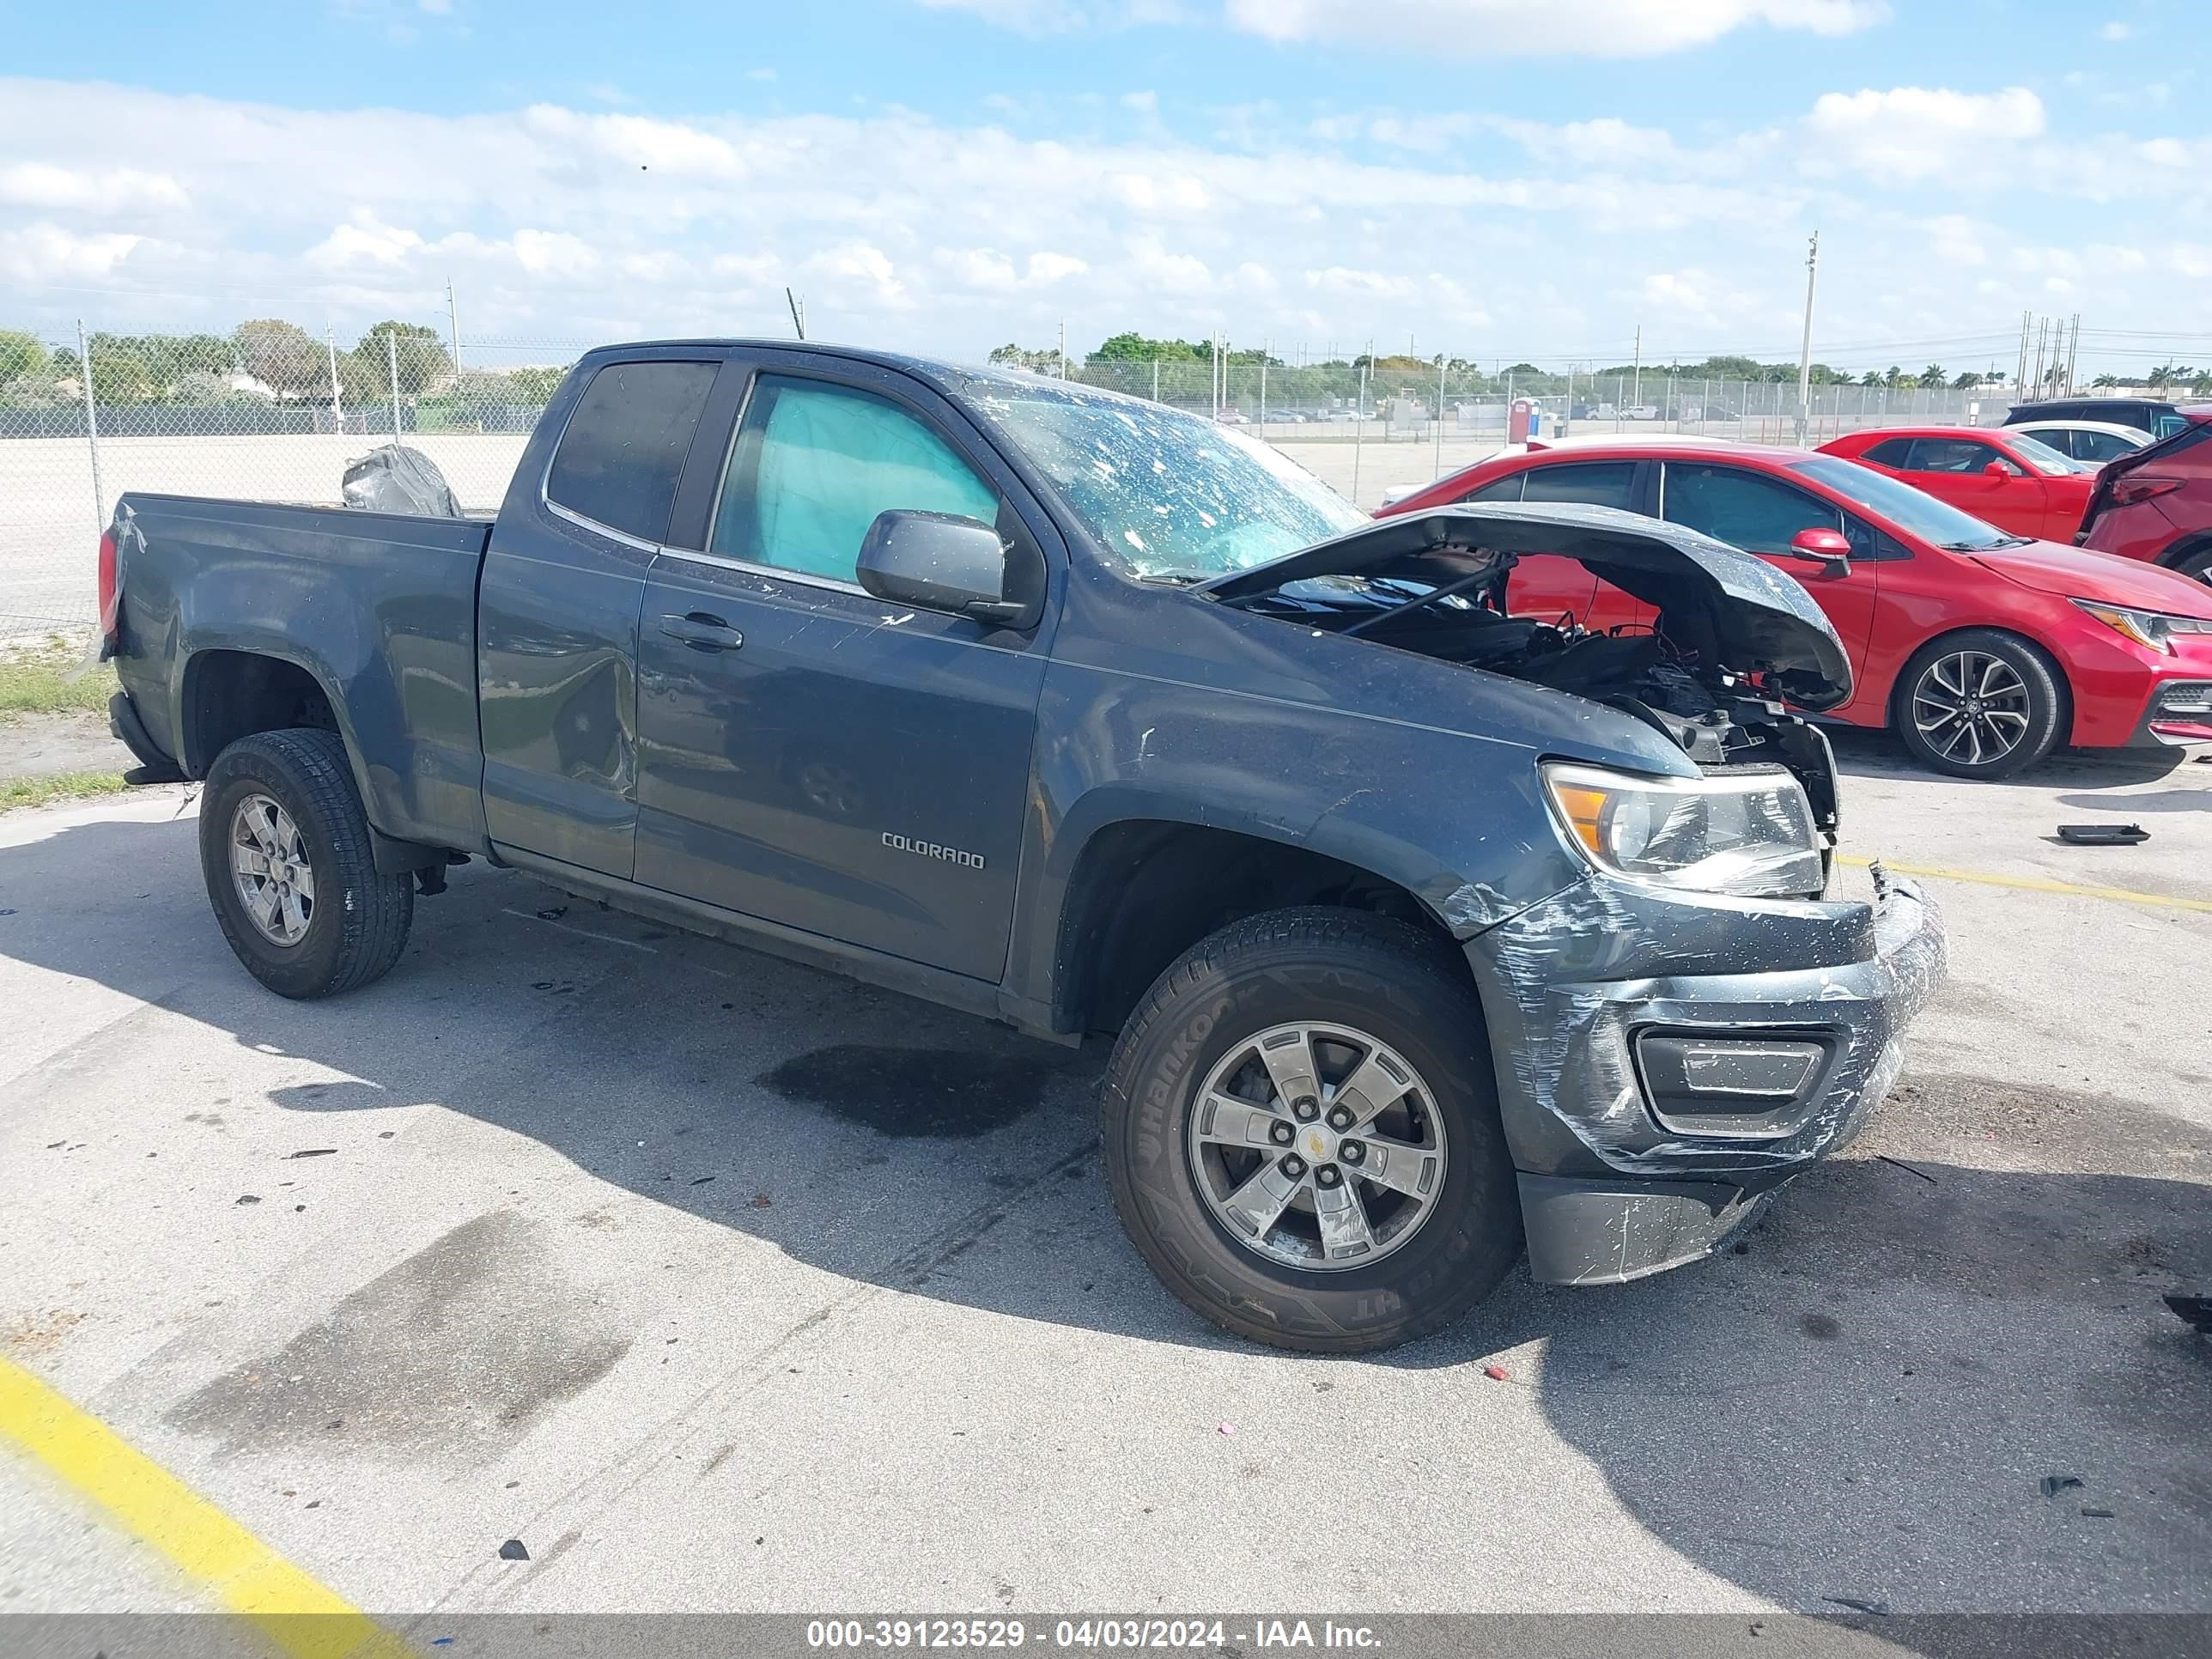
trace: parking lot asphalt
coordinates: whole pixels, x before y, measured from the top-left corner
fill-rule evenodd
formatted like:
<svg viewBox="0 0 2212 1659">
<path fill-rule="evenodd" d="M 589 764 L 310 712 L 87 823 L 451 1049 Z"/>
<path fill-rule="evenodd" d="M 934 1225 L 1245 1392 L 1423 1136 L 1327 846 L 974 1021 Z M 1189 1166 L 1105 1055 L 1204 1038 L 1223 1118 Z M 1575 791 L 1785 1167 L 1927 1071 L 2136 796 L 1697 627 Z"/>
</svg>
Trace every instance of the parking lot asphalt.
<svg viewBox="0 0 2212 1659">
<path fill-rule="evenodd" d="M 287 1004 L 246 977 L 207 913 L 187 789 L 0 820 L 0 1350 L 356 1606 L 405 1615 L 520 1609 L 1424 1610 L 2212 1610 L 2212 1347 L 2165 1310 L 2160 1292 L 2212 1275 L 2212 764 L 2145 770 L 2063 758 L 2018 783 L 1965 786 L 1917 775 L 1881 741 L 1849 740 L 1846 851 L 1921 868 L 1951 927 L 1952 976 L 1915 1028 L 1905 1078 L 1866 1137 L 1790 1188 L 1735 1253 L 1642 1284 L 1571 1291 L 1514 1279 L 1463 1327 L 1395 1354 L 1319 1360 L 1244 1347 L 1195 1319 L 1153 1282 L 1121 1236 L 1102 1189 L 1092 1113 L 1102 1050 L 1064 1051 L 884 992 L 598 910 L 520 876 L 471 866 L 419 910 L 407 956 L 382 983 L 326 1004 Z M 0 1450 L 0 1608 L 111 1610 L 197 1605 L 206 1594 L 37 1462 Z M 2057 822 L 2121 817 L 2152 831 L 2133 848 L 2061 846 Z"/>
</svg>

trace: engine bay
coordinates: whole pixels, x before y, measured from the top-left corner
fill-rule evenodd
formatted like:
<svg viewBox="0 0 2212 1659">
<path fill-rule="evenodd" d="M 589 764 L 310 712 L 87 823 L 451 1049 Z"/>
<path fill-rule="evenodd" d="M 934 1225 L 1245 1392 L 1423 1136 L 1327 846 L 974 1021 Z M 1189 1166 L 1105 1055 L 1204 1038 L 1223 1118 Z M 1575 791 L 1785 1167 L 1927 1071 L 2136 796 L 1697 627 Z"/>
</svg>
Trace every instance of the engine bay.
<svg viewBox="0 0 2212 1659">
<path fill-rule="evenodd" d="M 1330 574 L 1298 579 L 1237 601 L 1243 609 L 1559 690 L 1621 710 L 1664 734 L 1704 770 L 1780 765 L 1797 777 L 1831 847 L 1839 822 L 1835 772 L 1828 743 L 1817 728 L 1719 659 L 1717 643 L 1694 611 L 1685 619 L 1662 609 L 1653 627 L 1592 632 L 1565 616 L 1547 621 L 1512 613 L 1505 607 L 1510 560 L 1504 568 L 1437 586 L 1397 578 Z"/>
</svg>

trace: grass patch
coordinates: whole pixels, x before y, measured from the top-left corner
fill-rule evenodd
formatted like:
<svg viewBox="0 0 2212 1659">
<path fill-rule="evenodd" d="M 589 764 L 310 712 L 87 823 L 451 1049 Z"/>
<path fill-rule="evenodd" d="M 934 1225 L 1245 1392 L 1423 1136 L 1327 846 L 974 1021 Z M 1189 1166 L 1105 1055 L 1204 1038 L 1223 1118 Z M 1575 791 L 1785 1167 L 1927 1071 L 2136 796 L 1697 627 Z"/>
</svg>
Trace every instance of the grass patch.
<svg viewBox="0 0 2212 1659">
<path fill-rule="evenodd" d="M 46 645 L 0 651 L 0 719 L 25 714 L 103 713 L 118 687 L 112 665 L 100 663 L 72 681 L 70 678 L 83 659 L 83 647 L 58 637 Z"/>
<path fill-rule="evenodd" d="M 0 811 L 50 805 L 57 802 L 118 793 L 127 787 L 119 772 L 74 771 L 64 773 L 0 779 Z"/>
</svg>

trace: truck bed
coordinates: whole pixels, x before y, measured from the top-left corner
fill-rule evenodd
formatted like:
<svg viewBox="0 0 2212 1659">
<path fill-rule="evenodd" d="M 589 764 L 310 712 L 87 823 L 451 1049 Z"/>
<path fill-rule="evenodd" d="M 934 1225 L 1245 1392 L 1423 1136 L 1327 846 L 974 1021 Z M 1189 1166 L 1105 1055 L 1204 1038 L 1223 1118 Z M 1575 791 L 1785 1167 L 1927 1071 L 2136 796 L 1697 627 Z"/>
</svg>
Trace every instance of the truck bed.
<svg viewBox="0 0 2212 1659">
<path fill-rule="evenodd" d="M 492 532 L 490 521 L 200 497 L 125 494 L 117 509 L 122 636 L 116 667 L 152 743 L 190 775 L 201 776 L 225 740 L 228 700 L 282 690 L 239 690 L 218 653 L 251 653 L 295 665 L 318 689 L 356 761 L 356 780 L 372 822 L 388 835 L 443 847 L 471 848 L 483 844 L 474 618 L 477 576 Z"/>
</svg>

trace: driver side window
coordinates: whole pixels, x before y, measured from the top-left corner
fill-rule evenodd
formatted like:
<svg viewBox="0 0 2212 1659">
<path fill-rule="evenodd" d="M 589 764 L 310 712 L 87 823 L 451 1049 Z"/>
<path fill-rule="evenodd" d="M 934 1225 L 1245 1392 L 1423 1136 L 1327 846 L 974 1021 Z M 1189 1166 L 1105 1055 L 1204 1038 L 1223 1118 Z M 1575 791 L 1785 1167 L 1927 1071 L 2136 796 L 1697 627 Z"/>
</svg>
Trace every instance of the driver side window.
<svg viewBox="0 0 2212 1659">
<path fill-rule="evenodd" d="M 1793 537 L 1808 527 L 1849 532 L 1843 514 L 1832 505 L 1775 480 L 1735 467 L 1710 464 L 1668 463 L 1663 471 L 1663 518 L 1753 553 L 1786 554 Z"/>
<path fill-rule="evenodd" d="M 732 451 L 707 550 L 723 556 L 848 582 L 854 580 L 860 544 L 878 514 L 894 509 L 933 511 L 995 524 L 1000 505 L 995 490 L 920 418 L 887 399 L 859 390 L 793 377 L 763 375 L 757 380 Z"/>
<path fill-rule="evenodd" d="M 1990 445 L 1962 440 L 1923 438 L 1914 441 L 1911 470 L 1926 472 L 1973 474 L 1982 472 L 1990 462 L 2001 462 L 2014 473 L 2020 470 Z"/>
</svg>

